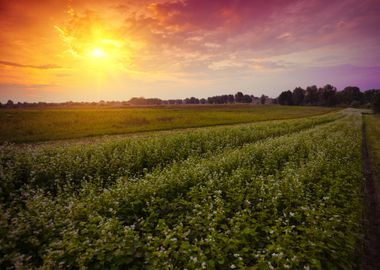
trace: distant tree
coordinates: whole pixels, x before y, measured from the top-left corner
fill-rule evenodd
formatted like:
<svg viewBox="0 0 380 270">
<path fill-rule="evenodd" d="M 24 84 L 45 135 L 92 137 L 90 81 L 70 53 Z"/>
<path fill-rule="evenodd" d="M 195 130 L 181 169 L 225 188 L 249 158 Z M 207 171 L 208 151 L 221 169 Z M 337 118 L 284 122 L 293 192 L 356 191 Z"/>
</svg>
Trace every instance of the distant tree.
<svg viewBox="0 0 380 270">
<path fill-rule="evenodd" d="M 230 94 L 230 96 L 229 94 L 227 100 L 228 102 L 229 103 L 234 103 L 235 101 L 234 95 Z"/>
<path fill-rule="evenodd" d="M 263 94 L 260 98 L 260 102 L 263 106 L 266 102 L 266 100 L 268 97 L 264 95 Z"/>
<path fill-rule="evenodd" d="M 380 90 L 379 92 L 375 93 L 372 99 L 372 107 L 375 113 L 380 114 Z"/>
<path fill-rule="evenodd" d="M 242 92 L 237 92 L 235 95 L 235 102 L 238 103 L 242 103 L 243 99 L 243 95 L 244 96 Z"/>
<path fill-rule="evenodd" d="M 305 103 L 309 105 L 317 105 L 319 100 L 318 99 L 318 90 L 317 86 L 313 85 L 314 86 L 308 86 L 306 89 Z"/>
<path fill-rule="evenodd" d="M 293 104 L 296 105 L 303 105 L 305 97 L 305 95 L 306 91 L 300 87 L 296 87 L 293 91 L 293 95 L 292 96 L 293 100 Z"/>
<path fill-rule="evenodd" d="M 326 106 L 335 106 L 337 103 L 336 92 L 336 88 L 333 86 L 329 84 L 328 84 L 323 87 L 318 89 L 318 93 L 319 105 Z"/>
<path fill-rule="evenodd" d="M 278 99 L 278 103 L 282 105 L 293 105 L 293 101 L 292 92 L 289 90 L 285 91 L 284 91 L 279 95 Z"/>
<path fill-rule="evenodd" d="M 347 104 L 345 105 L 350 105 L 354 102 L 361 102 L 363 94 L 361 92 L 359 87 L 353 86 L 347 86 L 349 87 L 345 87 L 339 94 L 339 99 L 340 103 Z"/>
<path fill-rule="evenodd" d="M 242 103 L 252 103 L 252 99 L 250 95 L 244 95 L 242 98 Z"/>
<path fill-rule="evenodd" d="M 185 99 L 185 103 L 188 104 L 199 104 L 199 99 L 194 97 L 189 98 Z"/>
<path fill-rule="evenodd" d="M 162 100 L 157 98 L 152 98 L 136 97 L 132 97 L 128 102 L 128 104 L 135 105 L 158 105 L 162 104 Z M 105 103 L 101 103 L 99 104 L 103 104 Z"/>
<path fill-rule="evenodd" d="M 371 103 L 372 101 L 373 96 L 375 95 L 377 91 L 380 91 L 380 90 L 372 89 L 365 91 L 362 96 L 362 103 L 365 104 Z"/>
<path fill-rule="evenodd" d="M 15 103 L 11 100 L 8 100 L 5 106 L 7 108 L 13 108 L 14 104 Z"/>
</svg>

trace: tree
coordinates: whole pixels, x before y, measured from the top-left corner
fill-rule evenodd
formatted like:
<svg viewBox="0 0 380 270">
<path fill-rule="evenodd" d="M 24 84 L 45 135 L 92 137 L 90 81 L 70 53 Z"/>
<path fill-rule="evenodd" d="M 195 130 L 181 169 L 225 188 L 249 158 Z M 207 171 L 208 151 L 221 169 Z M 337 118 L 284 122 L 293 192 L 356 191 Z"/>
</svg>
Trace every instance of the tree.
<svg viewBox="0 0 380 270">
<path fill-rule="evenodd" d="M 245 103 L 252 103 L 252 99 L 250 95 L 244 95 L 242 98 L 242 102 Z"/>
<path fill-rule="evenodd" d="M 293 101 L 292 92 L 289 90 L 285 91 L 283 91 L 278 98 L 278 103 L 282 105 L 293 105 Z"/>
<path fill-rule="evenodd" d="M 380 90 L 372 89 L 368 90 L 363 93 L 362 99 L 362 103 L 365 104 L 370 104 L 372 102 L 374 95 L 376 95 L 377 92 L 380 92 Z"/>
<path fill-rule="evenodd" d="M 260 98 L 260 102 L 263 106 L 265 104 L 267 97 L 268 96 L 262 95 Z"/>
<path fill-rule="evenodd" d="M 374 94 L 372 101 L 372 107 L 375 113 L 380 114 L 380 92 L 376 92 L 378 93 Z"/>
<path fill-rule="evenodd" d="M 303 105 L 305 96 L 305 90 L 300 87 L 298 87 L 293 90 L 293 104 L 296 105 Z"/>
<path fill-rule="evenodd" d="M 347 105 L 352 105 L 350 104 L 356 101 L 357 102 L 361 102 L 363 94 L 361 92 L 359 87 L 353 86 L 347 86 L 349 87 L 345 87 L 343 91 L 341 91 L 339 95 L 340 99 L 339 101 Z"/>
<path fill-rule="evenodd" d="M 242 103 L 243 99 L 243 95 L 244 96 L 242 92 L 237 92 L 235 95 L 235 102 L 238 103 Z"/>
<path fill-rule="evenodd" d="M 319 105 L 326 106 L 335 106 L 337 102 L 336 95 L 336 88 L 333 86 L 329 84 L 328 84 L 323 87 L 318 89 L 318 93 Z"/>
<path fill-rule="evenodd" d="M 313 85 L 306 88 L 306 90 L 305 103 L 309 105 L 317 105 L 318 103 L 318 90 L 317 86 Z"/>
<path fill-rule="evenodd" d="M 200 102 L 198 98 L 192 97 L 190 98 L 186 98 L 185 100 L 185 104 L 199 104 Z"/>
<path fill-rule="evenodd" d="M 14 104 L 15 103 L 11 100 L 8 100 L 6 104 L 5 105 L 6 108 L 13 108 Z"/>
</svg>

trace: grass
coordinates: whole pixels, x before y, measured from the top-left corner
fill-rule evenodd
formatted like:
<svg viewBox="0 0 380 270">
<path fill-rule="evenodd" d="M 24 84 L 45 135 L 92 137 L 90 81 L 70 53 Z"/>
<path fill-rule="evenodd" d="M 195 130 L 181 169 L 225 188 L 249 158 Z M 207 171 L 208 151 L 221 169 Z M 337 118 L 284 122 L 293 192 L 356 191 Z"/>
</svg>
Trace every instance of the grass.
<svg viewBox="0 0 380 270">
<path fill-rule="evenodd" d="M 139 132 L 208 126 L 230 124 L 254 122 L 278 119 L 286 119 L 303 117 L 321 114 L 337 110 L 333 108 L 313 107 L 233 105 L 196 105 L 194 106 L 172 106 L 133 108 L 98 108 L 76 109 L 28 109 L 0 110 L 0 143 L 8 141 L 17 143 L 67 139 L 105 135 L 134 133 Z"/>
<path fill-rule="evenodd" d="M 380 171 L 380 115 L 366 114 L 365 113 L 364 118 L 366 123 L 367 139 L 368 146 L 369 150 L 369 154 L 375 171 L 374 175 L 379 179 Z"/>
</svg>

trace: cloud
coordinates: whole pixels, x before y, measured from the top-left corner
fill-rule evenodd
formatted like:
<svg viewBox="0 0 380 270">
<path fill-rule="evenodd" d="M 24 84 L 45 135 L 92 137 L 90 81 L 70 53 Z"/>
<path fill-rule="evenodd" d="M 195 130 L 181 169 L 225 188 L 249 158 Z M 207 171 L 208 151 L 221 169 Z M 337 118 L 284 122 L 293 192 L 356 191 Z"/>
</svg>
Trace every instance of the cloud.
<svg viewBox="0 0 380 270">
<path fill-rule="evenodd" d="M 168 88 L 180 91 L 195 91 L 195 81 L 210 82 L 206 88 L 226 88 L 237 84 L 241 87 L 256 85 L 264 89 L 291 87 L 299 82 L 317 80 L 323 84 L 325 80 L 333 81 L 333 75 L 340 79 L 339 83 L 353 78 L 364 85 L 380 85 L 380 79 L 371 74 L 376 71 L 346 68 L 350 66 L 376 66 L 380 60 L 380 0 L 332 0 L 328 2 L 317 0 L 109 0 L 77 0 L 73 1 L 51 0 L 26 0 L 10 1 L 0 0 L 0 60 L 0 83 L 54 83 L 65 86 L 64 91 L 77 83 L 79 88 L 94 89 L 95 81 L 93 75 L 86 81 L 84 73 L 91 71 L 85 56 L 88 50 L 96 45 L 100 36 L 106 37 L 100 43 L 113 53 L 112 59 L 120 69 L 120 74 L 101 74 L 109 89 L 116 87 L 132 89 L 131 81 L 136 78 L 135 89 L 149 89 L 165 77 L 174 82 L 183 81 L 182 86 L 175 83 L 170 87 L 157 84 L 157 97 Z M 372 84 L 364 84 L 365 79 Z M 54 64 L 39 65 L 46 62 Z"/>
<path fill-rule="evenodd" d="M 344 62 L 346 56 L 358 54 L 354 47 L 366 48 L 361 51 L 371 51 L 372 60 L 374 51 L 379 52 L 377 58 L 380 62 L 380 48 L 375 48 L 380 41 L 380 14 L 380 1 L 364 0 L 359 2 L 352 0 L 339 1 L 335 0 L 330 1 L 328 5 L 320 1 L 314 0 L 307 1 L 297 0 L 223 0 L 215 1 L 193 0 L 180 0 L 174 1 L 146 2 L 140 6 L 138 13 L 129 12 L 125 20 L 124 29 L 126 33 L 135 38 L 147 41 L 147 45 L 136 65 L 143 67 L 149 60 L 156 59 L 160 61 L 160 66 L 185 66 L 179 63 L 186 63 L 187 67 L 190 61 L 185 55 L 197 53 L 200 57 L 191 60 L 195 64 L 200 62 L 205 66 L 217 70 L 234 67 L 240 69 L 239 59 L 233 63 L 229 60 L 233 54 L 243 61 L 247 58 L 267 57 L 279 57 L 290 54 L 307 53 L 318 48 L 329 46 L 335 46 L 346 51 L 349 46 L 351 53 L 343 55 L 337 51 L 338 57 L 336 64 Z M 268 63 L 262 65 L 267 68 L 282 68 L 280 64 Z M 365 53 L 361 57 L 364 62 Z"/>
<path fill-rule="evenodd" d="M 40 69 L 44 70 L 45 69 L 59 69 L 63 68 L 62 66 L 51 64 L 41 65 L 37 65 L 21 64 L 13 62 L 6 61 L 0 60 L 0 65 L 10 66 L 15 67 L 27 68 Z"/>
<path fill-rule="evenodd" d="M 57 85 L 51 84 L 18 84 L 16 83 L 14 84 L 0 83 L 0 90 L 6 90 L 4 89 L 11 90 L 17 90 L 21 89 L 26 90 L 47 89 Z"/>
</svg>

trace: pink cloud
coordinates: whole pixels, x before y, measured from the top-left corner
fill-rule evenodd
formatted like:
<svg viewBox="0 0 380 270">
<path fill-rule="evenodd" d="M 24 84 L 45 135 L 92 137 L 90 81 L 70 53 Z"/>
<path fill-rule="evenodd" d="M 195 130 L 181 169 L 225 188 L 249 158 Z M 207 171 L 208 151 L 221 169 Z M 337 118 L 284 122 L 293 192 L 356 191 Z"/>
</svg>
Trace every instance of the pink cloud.
<svg viewBox="0 0 380 270">
<path fill-rule="evenodd" d="M 4 75 L 0 76 L 0 82 L 6 83 L 15 82 L 22 71 L 48 72 L 57 67 L 65 65 L 57 61 L 64 47 L 54 25 L 70 25 L 70 19 L 67 13 L 68 8 L 74 8 L 77 15 L 84 19 L 99 18 L 99 22 L 106 24 L 124 41 L 144 45 L 127 47 L 131 54 L 131 64 L 128 68 L 137 73 L 149 74 L 154 73 L 178 76 L 212 82 L 221 85 L 232 85 L 238 80 L 241 87 L 257 83 L 267 90 L 272 86 L 299 84 L 302 79 L 299 74 L 304 74 L 305 80 L 329 80 L 333 83 L 333 76 L 337 77 L 336 83 L 343 84 L 346 79 L 351 85 L 356 81 L 363 86 L 380 87 L 380 78 L 374 75 L 380 62 L 380 0 L 374 0 L 234 0 L 78 0 L 72 1 L 50 0 L 26 0 L 10 1 L 0 0 L 0 59 L 4 59 L 0 66 L 0 70 Z M 17 73 L 9 73 L 12 67 L 17 67 Z M 187 87 L 181 86 L 185 92 Z"/>
</svg>

